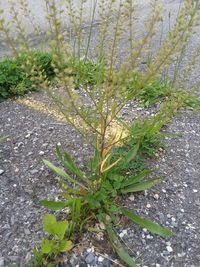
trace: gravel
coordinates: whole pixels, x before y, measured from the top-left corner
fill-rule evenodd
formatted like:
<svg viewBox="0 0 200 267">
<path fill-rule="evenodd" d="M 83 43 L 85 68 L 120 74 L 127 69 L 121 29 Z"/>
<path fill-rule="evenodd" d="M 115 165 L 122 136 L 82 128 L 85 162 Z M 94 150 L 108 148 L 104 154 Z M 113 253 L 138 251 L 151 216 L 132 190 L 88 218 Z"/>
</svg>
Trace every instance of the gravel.
<svg viewBox="0 0 200 267">
<path fill-rule="evenodd" d="M 57 143 L 69 151 L 80 166 L 82 166 L 91 153 L 91 149 L 71 127 L 65 123 L 61 123 L 52 118 L 27 107 L 18 104 L 14 101 L 9 100 L 0 104 L 0 111 L 3 115 L 0 119 L 0 132 L 7 136 L 7 141 L 0 145 L 0 169 L 2 170 L 0 182 L 0 218 L 0 266 L 6 266 L 10 262 L 15 262 L 20 266 L 25 266 L 25 262 L 31 257 L 30 251 L 43 236 L 41 219 L 46 210 L 38 204 L 39 200 L 44 198 L 53 199 L 58 195 L 59 191 L 57 183 L 52 174 L 42 164 L 42 158 L 47 158 L 56 162 L 54 150 Z M 183 111 L 178 117 L 174 118 L 171 124 L 166 127 L 165 131 L 182 134 L 172 138 L 166 137 L 165 142 L 167 146 L 166 150 L 154 161 L 149 162 L 150 167 L 159 167 L 158 175 L 162 175 L 166 177 L 162 183 L 147 192 L 130 196 L 123 200 L 124 206 L 145 217 L 150 218 L 170 228 L 176 235 L 167 239 L 163 239 L 149 233 L 146 229 L 142 229 L 130 223 L 118 232 L 120 237 L 126 245 L 131 255 L 143 266 L 167 266 L 199 267 L 200 257 L 199 245 L 200 235 L 199 229 L 200 219 L 199 213 L 200 205 L 200 155 L 199 151 L 200 143 L 200 114 L 189 111 Z M 99 250 L 90 244 L 90 239 L 88 235 L 84 242 L 85 246 L 82 251 L 69 261 L 63 263 L 63 266 L 112 266 L 115 259 L 113 254 L 106 255 L 107 248 L 99 255 Z M 99 237 L 100 242 L 107 242 L 105 238 Z"/>
</svg>

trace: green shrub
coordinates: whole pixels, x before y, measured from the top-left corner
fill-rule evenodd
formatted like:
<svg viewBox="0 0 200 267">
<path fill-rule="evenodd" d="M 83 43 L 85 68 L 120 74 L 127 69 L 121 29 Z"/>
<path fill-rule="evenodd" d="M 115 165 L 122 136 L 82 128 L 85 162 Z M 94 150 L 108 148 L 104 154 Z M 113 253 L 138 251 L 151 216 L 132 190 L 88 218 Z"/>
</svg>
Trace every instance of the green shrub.
<svg viewBox="0 0 200 267">
<path fill-rule="evenodd" d="M 29 91 L 34 89 L 33 84 L 31 80 L 30 75 L 27 74 L 27 70 L 25 69 L 26 63 L 28 59 L 28 55 L 25 53 L 16 58 L 6 58 L 0 62 L 0 100 L 6 99 L 6 98 L 18 95 L 22 95 Z M 51 54 L 46 52 L 42 52 L 38 51 L 39 52 L 32 52 L 30 57 L 34 58 L 34 61 L 39 70 L 43 72 L 50 81 L 54 76 L 54 72 L 52 66 L 51 67 L 52 58 Z"/>
</svg>

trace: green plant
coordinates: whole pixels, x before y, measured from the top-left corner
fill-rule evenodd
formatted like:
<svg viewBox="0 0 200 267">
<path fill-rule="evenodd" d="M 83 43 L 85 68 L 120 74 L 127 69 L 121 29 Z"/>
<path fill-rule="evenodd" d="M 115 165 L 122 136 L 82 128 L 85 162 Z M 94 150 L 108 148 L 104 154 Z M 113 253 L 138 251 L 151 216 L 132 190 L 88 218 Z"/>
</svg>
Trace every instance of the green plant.
<svg viewBox="0 0 200 267">
<path fill-rule="evenodd" d="M 41 245 L 41 250 L 34 249 L 34 257 L 31 261 L 28 266 L 33 267 L 46 267 L 55 266 L 54 261 L 60 253 L 69 251 L 72 247 L 72 242 L 69 240 L 65 239 L 65 236 L 68 230 L 68 222 L 65 220 L 61 221 L 57 221 L 55 216 L 51 214 L 46 214 L 43 219 L 43 223 L 44 231 L 49 234 L 50 238 L 51 239 L 43 239 Z"/>
<path fill-rule="evenodd" d="M 43 161 L 47 166 L 63 179 L 61 183 L 63 190 L 63 201 L 57 202 L 45 200 L 41 202 L 44 206 L 59 209 L 68 207 L 69 230 L 68 234 L 71 238 L 76 232 L 97 221 L 104 223 L 109 238 L 111 243 L 122 260 L 130 266 L 136 266 L 131 258 L 124 250 L 113 229 L 121 216 L 126 216 L 136 223 L 162 236 L 169 236 L 171 232 L 148 220 L 144 219 L 120 206 L 117 200 L 118 196 L 131 192 L 138 192 L 147 189 L 160 182 L 161 178 L 146 179 L 150 173 L 149 169 L 139 172 L 137 158 L 141 159 L 144 154 L 153 155 L 155 143 L 160 145 L 160 129 L 186 102 L 187 97 L 174 91 L 167 100 L 168 88 L 164 84 L 156 82 L 168 72 L 174 63 L 179 67 L 183 52 L 199 23 L 200 2 L 196 0 L 185 0 L 183 5 L 168 33 L 158 49 L 152 54 L 151 47 L 158 28 L 162 23 L 162 7 L 157 0 L 152 3 L 150 13 L 146 20 L 144 33 L 139 38 L 134 31 L 136 23 L 134 1 L 130 0 L 121 1 L 109 0 L 94 1 L 89 20 L 89 26 L 86 30 L 84 12 L 87 8 L 86 0 L 80 0 L 78 10 L 72 0 L 66 1 L 66 6 L 54 0 L 44 0 L 47 8 L 47 20 L 49 24 L 48 36 L 50 36 L 48 46 L 52 59 L 51 65 L 53 69 L 59 90 L 52 90 L 49 79 L 44 70 L 37 66 L 35 58 L 31 58 L 31 50 L 28 35 L 17 11 L 18 7 L 14 1 L 10 1 L 11 7 L 12 25 L 18 38 L 18 46 L 16 46 L 9 27 L 6 22 L 3 9 L 1 11 L 0 30 L 6 42 L 13 51 L 16 58 L 25 50 L 28 58 L 23 65 L 26 75 L 33 84 L 46 90 L 52 100 L 68 121 L 94 148 L 95 154 L 89 165 L 88 171 L 81 171 L 68 154 L 57 149 L 58 156 L 65 170 L 54 165 L 48 161 Z M 161 113 L 152 121 L 137 122 L 131 126 L 119 119 L 121 113 L 127 104 L 138 96 L 143 98 L 146 104 L 153 103 L 159 99 L 165 100 L 164 107 L 168 118 Z M 92 47 L 93 29 L 97 13 L 100 26 L 96 28 L 95 43 Z M 124 142 L 126 147 L 119 156 L 115 152 L 116 146 Z M 69 29 L 64 30 L 66 25 L 63 14 L 68 14 L 69 24 Z M 140 72 L 141 62 L 145 61 L 148 57 L 148 65 Z M 21 0 L 21 5 L 28 15 L 26 0 Z M 176 67 L 174 83 L 178 80 L 178 72 Z M 88 54 L 94 54 L 92 63 L 89 59 Z M 133 168 L 131 173 L 126 172 L 127 168 Z M 200 56 L 196 49 L 195 58 Z M 80 84 L 82 90 L 76 90 Z M 145 98 L 145 92 L 149 94 Z"/>
<path fill-rule="evenodd" d="M 51 67 L 52 58 L 51 54 L 47 52 L 36 51 L 35 53 L 34 51 L 29 55 L 25 52 L 20 54 L 17 58 L 11 58 L 3 59 L 0 63 L 0 100 L 13 96 L 18 95 L 23 95 L 28 91 L 33 89 L 33 82 L 31 78 L 30 74 L 28 74 L 26 69 L 28 65 L 26 63 L 29 59 L 30 55 L 34 62 L 36 70 L 42 71 L 45 76 L 50 80 L 54 77 L 55 74 L 52 65 Z"/>
<path fill-rule="evenodd" d="M 69 209 L 68 218 L 71 225 L 69 228 L 69 237 L 76 233 L 80 233 L 83 229 L 92 228 L 94 224 L 98 221 L 104 224 L 108 236 L 116 251 L 123 261 L 131 266 L 136 266 L 131 257 L 123 250 L 122 245 L 118 246 L 115 245 L 120 243 L 113 229 L 113 228 L 120 220 L 120 216 L 126 216 L 135 223 L 145 228 L 154 233 L 164 237 L 173 234 L 167 229 L 162 227 L 155 223 L 143 218 L 124 208 L 117 202 L 117 197 L 124 194 L 139 192 L 147 189 L 159 183 L 162 179 L 157 177 L 149 179 L 145 178 L 153 171 L 148 170 L 144 170 L 138 174 L 129 176 L 119 172 L 119 170 L 114 168 L 117 164 L 117 162 L 121 161 L 125 164 L 133 160 L 135 148 L 127 152 L 127 155 L 113 163 L 111 159 L 111 154 L 103 152 L 107 154 L 103 162 L 99 162 L 100 156 L 98 151 L 96 151 L 95 155 L 88 165 L 88 172 L 83 172 L 80 170 L 67 152 L 61 152 L 60 148 L 57 145 L 57 154 L 59 159 L 65 170 L 56 166 L 47 160 L 44 160 L 45 165 L 47 166 L 62 179 L 61 183 L 63 190 L 62 197 L 67 200 L 57 202 L 55 201 L 42 200 L 40 203 L 46 207 L 54 210 L 58 210 L 66 207 Z"/>
<path fill-rule="evenodd" d="M 106 72 L 104 63 L 91 60 L 77 59 L 75 59 L 74 62 L 72 62 L 73 73 L 75 77 L 75 87 L 78 88 L 82 85 L 84 86 L 87 85 L 93 86 L 100 82 L 101 83 L 103 83 L 105 76 L 105 72 Z"/>
<path fill-rule="evenodd" d="M 7 137 L 3 136 L 0 135 L 0 143 L 2 143 L 5 139 Z"/>
<path fill-rule="evenodd" d="M 170 96 L 172 90 L 169 82 L 152 81 L 146 85 L 138 96 L 138 99 L 141 100 L 144 106 L 147 107 L 156 103 L 159 101 L 161 101 L 165 100 L 165 98 Z"/>
</svg>

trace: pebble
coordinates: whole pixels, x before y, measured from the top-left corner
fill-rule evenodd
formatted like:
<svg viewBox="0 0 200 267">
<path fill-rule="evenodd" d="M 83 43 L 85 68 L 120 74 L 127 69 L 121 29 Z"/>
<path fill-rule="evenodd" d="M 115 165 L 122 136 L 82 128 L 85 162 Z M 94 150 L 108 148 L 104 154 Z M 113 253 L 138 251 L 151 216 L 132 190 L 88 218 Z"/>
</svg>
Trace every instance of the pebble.
<svg viewBox="0 0 200 267">
<path fill-rule="evenodd" d="M 95 257 L 93 253 L 90 253 L 86 256 L 85 261 L 87 264 L 91 264 L 95 261 Z"/>
<path fill-rule="evenodd" d="M 131 201 L 134 201 L 135 199 L 134 195 L 130 195 L 128 199 Z"/>
<path fill-rule="evenodd" d="M 0 257 L 0 267 L 4 267 L 4 258 L 2 257 Z"/>
<path fill-rule="evenodd" d="M 155 194 L 154 197 L 154 199 L 158 200 L 159 199 L 159 195 L 157 194 Z"/>
<path fill-rule="evenodd" d="M 123 230 L 119 235 L 121 239 L 122 238 L 126 235 L 127 235 L 127 230 Z"/>
<path fill-rule="evenodd" d="M 151 205 L 149 204 L 146 205 L 147 208 L 151 208 Z"/>
<path fill-rule="evenodd" d="M 169 253 L 173 252 L 173 250 L 171 246 L 167 246 L 166 248 L 168 252 L 171 252 Z"/>
<path fill-rule="evenodd" d="M 111 266 L 111 262 L 107 259 L 104 259 L 103 264 L 104 267 L 110 267 Z"/>
<path fill-rule="evenodd" d="M 44 151 L 40 151 L 39 154 L 41 156 L 43 156 L 45 154 Z"/>
<path fill-rule="evenodd" d="M 103 262 L 104 261 L 104 257 L 100 256 L 99 255 L 98 260 L 99 262 Z"/>
<path fill-rule="evenodd" d="M 0 174 L 1 176 L 4 172 L 4 170 L 0 169 Z"/>
</svg>

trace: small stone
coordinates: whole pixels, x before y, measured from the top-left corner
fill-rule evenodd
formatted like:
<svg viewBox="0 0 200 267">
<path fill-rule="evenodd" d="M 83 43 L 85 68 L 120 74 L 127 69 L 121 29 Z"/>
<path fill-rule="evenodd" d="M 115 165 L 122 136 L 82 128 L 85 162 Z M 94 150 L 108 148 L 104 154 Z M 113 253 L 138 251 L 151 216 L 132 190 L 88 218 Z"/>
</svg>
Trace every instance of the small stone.
<svg viewBox="0 0 200 267">
<path fill-rule="evenodd" d="M 87 264 L 91 264 L 95 261 L 95 257 L 93 253 L 89 253 L 85 259 L 85 261 Z"/>
<path fill-rule="evenodd" d="M 134 201 L 135 199 L 134 195 L 130 195 L 128 199 L 131 201 Z"/>
<path fill-rule="evenodd" d="M 199 191 L 195 189 L 194 190 L 193 188 L 193 192 L 196 193 Z"/>
<path fill-rule="evenodd" d="M 24 137 L 27 139 L 30 138 L 30 134 L 28 134 Z"/>
<path fill-rule="evenodd" d="M 151 208 L 151 205 L 149 203 L 145 206 L 148 208 Z"/>
<path fill-rule="evenodd" d="M 177 255 L 180 259 L 180 257 L 184 257 L 185 255 L 185 253 L 183 251 L 182 253 L 178 253 Z"/>
<path fill-rule="evenodd" d="M 111 263 L 108 259 L 104 259 L 103 263 L 103 267 L 111 267 Z"/>
<path fill-rule="evenodd" d="M 171 246 L 167 246 L 166 248 L 169 253 L 173 252 L 173 250 Z"/>
<path fill-rule="evenodd" d="M 4 258 L 2 257 L 0 257 L 0 267 L 4 267 Z"/>
<path fill-rule="evenodd" d="M 104 257 L 100 256 L 99 255 L 98 260 L 99 262 L 103 262 L 104 261 Z"/>
<path fill-rule="evenodd" d="M 31 174 L 35 174 L 39 172 L 38 171 L 37 169 L 32 169 L 34 170 L 30 170 L 30 172 Z"/>
<path fill-rule="evenodd" d="M 0 174 L 1 176 L 4 172 L 4 170 L 0 169 Z"/>
<path fill-rule="evenodd" d="M 159 195 L 157 194 L 155 194 L 154 197 L 154 199 L 158 200 L 159 199 Z"/>
<path fill-rule="evenodd" d="M 127 230 L 123 230 L 119 235 L 121 239 L 122 238 L 126 235 L 127 235 Z"/>
<path fill-rule="evenodd" d="M 28 230 L 30 229 L 25 229 L 24 232 L 26 235 L 30 235 L 32 233 Z"/>
<path fill-rule="evenodd" d="M 156 267 L 161 267 L 161 265 L 160 264 L 156 264 Z"/>
<path fill-rule="evenodd" d="M 41 156 L 43 156 L 45 154 L 44 151 L 40 151 L 39 154 Z"/>
</svg>

